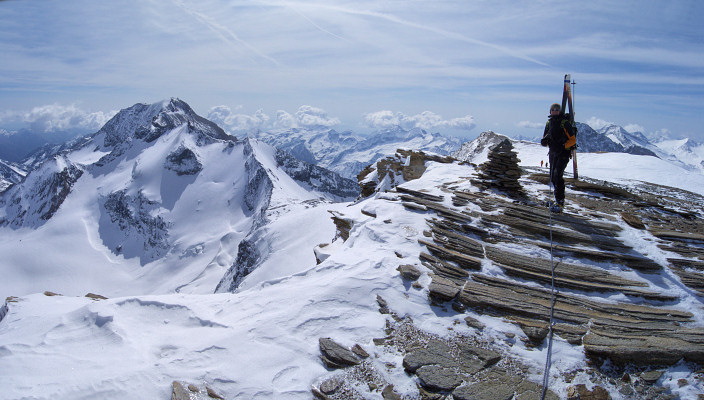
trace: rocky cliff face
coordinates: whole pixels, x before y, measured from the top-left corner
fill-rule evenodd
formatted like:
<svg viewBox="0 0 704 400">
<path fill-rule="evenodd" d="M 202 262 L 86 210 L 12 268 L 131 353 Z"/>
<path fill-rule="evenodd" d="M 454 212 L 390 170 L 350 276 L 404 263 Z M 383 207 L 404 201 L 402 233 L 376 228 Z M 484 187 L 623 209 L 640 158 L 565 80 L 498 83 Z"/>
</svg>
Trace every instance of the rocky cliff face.
<svg viewBox="0 0 704 400">
<path fill-rule="evenodd" d="M 604 135 L 599 133 L 586 124 L 578 122 L 576 123 L 577 129 L 577 139 L 578 151 L 583 152 L 626 152 L 626 149 L 622 145 L 611 140 Z"/>
<path fill-rule="evenodd" d="M 312 189 L 332 194 L 340 201 L 356 197 L 359 193 L 359 187 L 356 181 L 345 178 L 338 174 L 324 168 L 299 160 L 291 154 L 277 149 L 275 157 L 278 166 L 294 179 Z"/>
<path fill-rule="evenodd" d="M 69 194 L 73 185 L 81 176 L 84 172 L 82 168 L 63 157 L 57 157 L 45 163 L 37 170 L 33 171 L 21 185 L 15 185 L 0 198 L 0 208 L 5 207 L 5 215 L 0 218 L 0 225 L 8 225 L 12 227 L 36 227 L 44 223 L 54 215 Z"/>
<path fill-rule="evenodd" d="M 142 265 L 164 256 L 169 250 L 171 246 L 168 229 L 171 225 L 158 213 L 162 212 L 159 203 L 147 199 L 141 192 L 134 196 L 128 195 L 125 190 L 111 193 L 101 201 L 101 227 L 103 243 L 116 254 L 121 254 L 128 258 L 139 257 Z"/>
<path fill-rule="evenodd" d="M 25 170 L 17 164 L 1 160 L 0 159 L 0 194 L 7 190 L 11 186 L 19 182 L 23 179 L 26 174 Z"/>
</svg>

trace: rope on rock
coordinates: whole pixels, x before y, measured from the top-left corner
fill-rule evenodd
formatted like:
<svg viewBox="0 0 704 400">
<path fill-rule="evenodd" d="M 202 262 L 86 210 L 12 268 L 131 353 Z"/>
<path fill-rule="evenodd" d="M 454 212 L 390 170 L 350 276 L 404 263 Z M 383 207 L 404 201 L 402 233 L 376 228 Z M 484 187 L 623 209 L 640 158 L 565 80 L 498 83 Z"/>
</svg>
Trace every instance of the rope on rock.
<svg viewBox="0 0 704 400">
<path fill-rule="evenodd" d="M 552 212 L 548 207 L 549 219 L 550 243 L 551 276 L 551 301 L 549 325 L 548 342 L 547 354 L 543 379 L 543 385 L 542 389 L 541 400 L 544 400 L 546 395 L 549 379 L 549 373 L 551 365 L 551 360 L 553 337 L 553 325 L 555 298 L 555 269 L 556 265 L 553 260 L 553 248 L 552 225 Z M 552 182 L 549 183 L 550 191 L 550 199 L 553 195 L 552 190 Z M 550 178 L 552 181 L 552 164 Z"/>
</svg>

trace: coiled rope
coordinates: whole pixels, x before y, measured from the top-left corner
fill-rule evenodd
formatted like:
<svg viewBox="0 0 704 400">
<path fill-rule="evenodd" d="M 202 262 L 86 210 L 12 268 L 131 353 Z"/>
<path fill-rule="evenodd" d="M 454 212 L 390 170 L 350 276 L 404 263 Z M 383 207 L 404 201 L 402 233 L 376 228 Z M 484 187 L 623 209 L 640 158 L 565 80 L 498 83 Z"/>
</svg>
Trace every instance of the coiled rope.
<svg viewBox="0 0 704 400">
<path fill-rule="evenodd" d="M 553 260 L 553 248 L 552 225 L 552 212 L 548 206 L 549 220 L 550 244 L 551 279 L 551 301 L 548 339 L 548 346 L 543 381 L 541 400 L 544 400 L 546 395 L 549 379 L 549 373 L 551 365 L 551 360 L 553 337 L 553 323 L 555 299 L 555 269 L 556 265 Z M 549 185 L 550 189 L 550 199 L 553 195 L 552 189 L 553 187 L 552 180 L 552 162 L 550 168 L 550 181 Z"/>
</svg>

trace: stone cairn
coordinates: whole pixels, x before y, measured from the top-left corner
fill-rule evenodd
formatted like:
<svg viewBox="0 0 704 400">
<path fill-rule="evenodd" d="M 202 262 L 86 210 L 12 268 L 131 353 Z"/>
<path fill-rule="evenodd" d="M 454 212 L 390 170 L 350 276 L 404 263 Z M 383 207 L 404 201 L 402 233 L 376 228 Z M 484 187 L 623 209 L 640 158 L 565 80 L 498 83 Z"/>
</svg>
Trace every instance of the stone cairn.
<svg viewBox="0 0 704 400">
<path fill-rule="evenodd" d="M 521 175 L 521 170 L 518 164 L 519 160 L 516 152 L 512 151 L 513 145 L 509 139 L 506 139 L 490 148 L 488 155 L 489 160 L 478 167 L 479 172 L 477 176 L 479 179 L 471 181 L 474 185 L 485 190 L 492 188 L 498 189 L 506 193 L 509 197 L 514 198 L 524 197 L 525 193 L 521 185 L 518 180 Z"/>
</svg>

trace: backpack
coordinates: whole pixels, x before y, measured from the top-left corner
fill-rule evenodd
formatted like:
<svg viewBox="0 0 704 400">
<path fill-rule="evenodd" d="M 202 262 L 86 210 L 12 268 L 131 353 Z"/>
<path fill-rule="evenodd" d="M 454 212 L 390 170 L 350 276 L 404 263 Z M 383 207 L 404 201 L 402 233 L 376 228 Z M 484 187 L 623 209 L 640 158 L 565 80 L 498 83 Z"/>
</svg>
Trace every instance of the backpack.
<svg viewBox="0 0 704 400">
<path fill-rule="evenodd" d="M 577 130 L 575 126 L 572 126 L 571 129 L 566 128 L 570 122 L 570 116 L 568 112 L 562 119 L 560 125 L 566 137 L 566 141 L 564 145 L 565 149 L 571 149 L 576 147 L 576 138 Z"/>
</svg>

